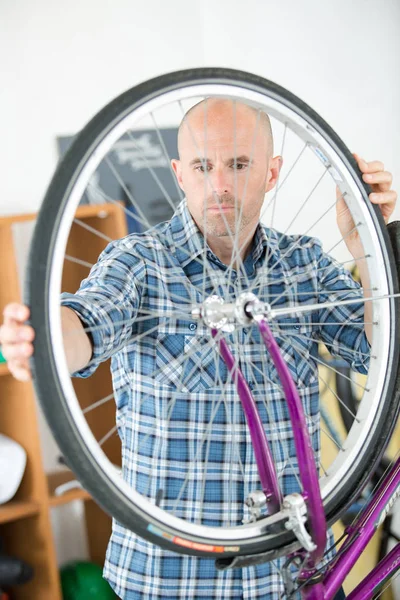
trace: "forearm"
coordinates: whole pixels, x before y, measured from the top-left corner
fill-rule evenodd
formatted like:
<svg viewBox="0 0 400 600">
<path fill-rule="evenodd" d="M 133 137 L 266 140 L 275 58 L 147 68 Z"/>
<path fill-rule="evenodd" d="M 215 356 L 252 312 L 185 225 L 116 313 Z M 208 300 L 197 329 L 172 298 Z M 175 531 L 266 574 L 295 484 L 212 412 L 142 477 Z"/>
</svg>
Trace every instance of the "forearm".
<svg viewBox="0 0 400 600">
<path fill-rule="evenodd" d="M 91 359 L 93 350 L 91 340 L 88 334 L 84 331 L 84 327 L 81 321 L 77 315 L 72 309 L 63 306 L 61 309 L 61 315 L 63 339 L 68 368 L 71 374 L 82 369 L 88 364 Z"/>
</svg>

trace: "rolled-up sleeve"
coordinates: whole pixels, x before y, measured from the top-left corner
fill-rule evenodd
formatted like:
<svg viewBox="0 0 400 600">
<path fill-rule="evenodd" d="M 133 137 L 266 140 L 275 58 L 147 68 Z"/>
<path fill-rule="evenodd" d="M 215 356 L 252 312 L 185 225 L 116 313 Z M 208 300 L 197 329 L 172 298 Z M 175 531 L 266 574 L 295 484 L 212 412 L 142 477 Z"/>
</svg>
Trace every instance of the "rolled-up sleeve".
<svg viewBox="0 0 400 600">
<path fill-rule="evenodd" d="M 72 375 L 76 377 L 89 377 L 97 368 L 99 364 L 113 355 L 117 350 L 125 345 L 131 336 L 133 323 L 136 317 L 140 303 L 140 281 L 143 274 L 144 268 L 139 259 L 135 256 L 130 247 L 126 245 L 126 238 L 109 244 L 100 256 L 97 262 L 92 268 L 88 277 L 82 281 L 79 290 L 75 293 L 62 293 L 61 298 L 61 304 L 75 311 L 92 338 L 93 350 L 91 360 L 85 368 Z"/>
<path fill-rule="evenodd" d="M 361 287 L 352 277 L 349 271 L 339 263 L 320 249 L 318 265 L 319 302 L 333 302 L 334 306 L 321 309 L 316 317 L 318 319 L 320 339 L 326 343 L 329 350 L 334 356 L 339 356 L 349 363 L 353 370 L 366 374 L 368 370 L 370 357 L 370 345 L 366 336 L 364 326 L 364 302 L 362 301 L 353 304 L 341 304 L 342 300 L 363 299 L 363 292 Z"/>
</svg>

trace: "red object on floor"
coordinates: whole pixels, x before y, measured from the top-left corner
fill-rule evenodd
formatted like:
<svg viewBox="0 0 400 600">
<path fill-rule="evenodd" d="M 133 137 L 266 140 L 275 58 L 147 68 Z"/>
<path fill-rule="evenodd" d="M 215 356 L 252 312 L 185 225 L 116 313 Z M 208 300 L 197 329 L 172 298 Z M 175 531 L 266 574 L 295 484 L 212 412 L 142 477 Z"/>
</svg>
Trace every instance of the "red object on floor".
<svg viewBox="0 0 400 600">
<path fill-rule="evenodd" d="M 10 596 L 7 593 L 3 592 L 0 591 L 0 600 L 10 600 Z"/>
</svg>

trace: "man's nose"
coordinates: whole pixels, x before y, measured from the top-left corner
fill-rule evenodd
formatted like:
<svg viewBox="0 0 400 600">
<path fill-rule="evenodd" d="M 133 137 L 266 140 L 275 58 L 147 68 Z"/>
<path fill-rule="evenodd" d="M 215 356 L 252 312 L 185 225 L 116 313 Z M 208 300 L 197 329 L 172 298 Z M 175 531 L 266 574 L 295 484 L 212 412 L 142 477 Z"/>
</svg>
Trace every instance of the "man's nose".
<svg viewBox="0 0 400 600">
<path fill-rule="evenodd" d="M 232 193 L 232 183 L 229 176 L 224 170 L 220 169 L 221 170 L 216 170 L 212 173 L 211 180 L 212 187 L 214 192 L 219 196 L 228 193 Z"/>
</svg>

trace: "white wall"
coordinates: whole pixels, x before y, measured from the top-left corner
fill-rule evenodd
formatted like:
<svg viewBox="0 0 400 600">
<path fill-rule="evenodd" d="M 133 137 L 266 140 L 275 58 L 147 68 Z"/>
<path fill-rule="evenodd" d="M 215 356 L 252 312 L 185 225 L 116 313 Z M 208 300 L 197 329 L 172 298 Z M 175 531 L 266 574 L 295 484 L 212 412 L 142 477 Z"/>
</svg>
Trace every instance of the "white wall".
<svg viewBox="0 0 400 600">
<path fill-rule="evenodd" d="M 301 0 L 283 0 L 279 3 L 265 0 L 203 0 L 199 4 L 181 0 L 139 2 L 135 0 L 72 0 L 65 2 L 50 0 L 15 0 L 0 3 L 0 128 L 3 142 L 0 146 L 0 215 L 37 210 L 56 162 L 55 135 L 76 132 L 102 105 L 127 88 L 145 79 L 168 71 L 202 65 L 227 66 L 252 71 L 280 83 L 309 103 L 332 125 L 353 151 L 357 151 L 368 159 L 381 158 L 394 173 L 396 182 L 400 181 L 400 44 L 400 3 L 396 0 Z"/>
<path fill-rule="evenodd" d="M 283 85 L 306 101 L 326 119 L 349 146 L 367 159 L 381 159 L 395 175 L 395 185 L 400 186 L 400 3 L 396 0 L 283 0 L 272 2 L 264 0 L 203 0 L 199 3 L 182 0 L 159 1 L 115 0 L 33 0 L 3 0 L 0 4 L 0 155 L 0 215 L 37 211 L 56 162 L 56 135 L 77 132 L 93 114 L 116 95 L 138 82 L 167 71 L 200 66 L 224 66 L 252 71 Z M 45 453 L 49 461 L 50 440 L 46 438 Z M 81 544 L 75 555 L 83 552 Z"/>
</svg>

